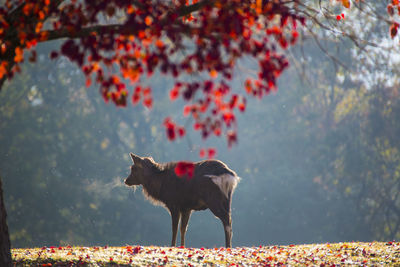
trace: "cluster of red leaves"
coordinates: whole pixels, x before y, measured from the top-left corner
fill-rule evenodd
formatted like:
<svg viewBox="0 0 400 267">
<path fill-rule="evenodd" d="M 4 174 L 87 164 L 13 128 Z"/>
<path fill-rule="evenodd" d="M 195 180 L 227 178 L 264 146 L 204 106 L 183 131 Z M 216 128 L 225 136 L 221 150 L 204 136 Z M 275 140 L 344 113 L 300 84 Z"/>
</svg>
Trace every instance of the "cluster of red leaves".
<svg viewBox="0 0 400 267">
<path fill-rule="evenodd" d="M 392 0 L 391 3 L 392 4 L 388 4 L 387 9 L 387 11 L 391 18 L 393 18 L 396 12 L 400 17 L 400 1 L 398 0 Z M 397 37 L 398 29 L 400 25 L 398 22 L 393 21 L 391 24 L 389 31 L 391 38 L 394 38 L 396 35 Z"/>
<path fill-rule="evenodd" d="M 201 158 L 205 158 L 206 157 L 210 159 L 214 158 L 216 155 L 216 149 L 214 148 L 203 149 L 205 148 L 201 149 L 199 154 Z"/>
<path fill-rule="evenodd" d="M 170 141 L 174 141 L 177 137 L 177 136 L 182 137 L 184 136 L 186 132 L 184 127 L 180 126 L 177 125 L 171 118 L 167 117 L 164 121 L 164 126 L 166 130 L 166 133 L 167 137 Z"/>
<path fill-rule="evenodd" d="M 86 77 L 86 85 L 90 86 L 93 81 L 99 85 L 101 94 L 106 102 L 110 101 L 119 106 L 126 106 L 130 98 L 135 105 L 141 101 L 148 108 L 152 108 L 153 100 L 151 88 L 142 88 L 140 84 L 156 71 L 172 77 L 175 81 L 175 85 L 170 91 L 170 100 L 181 98 L 188 103 L 183 109 L 184 116 L 190 116 L 194 119 L 193 126 L 204 137 L 225 135 L 229 146 L 235 143 L 237 139 L 236 111 L 244 112 L 246 108 L 246 99 L 248 95 L 261 98 L 276 88 L 276 80 L 289 65 L 283 51 L 298 40 L 297 25 L 305 22 L 305 18 L 294 13 L 290 3 L 280 1 L 220 0 L 181 1 L 119 0 L 100 1 L 88 0 L 83 1 L 71 0 L 6 0 L 4 5 L 0 8 L 0 79 L 7 77 L 12 78 L 26 59 L 26 50 L 30 53 L 29 60 L 34 62 L 36 58 L 35 46 L 38 42 L 66 38 L 59 50 L 51 52 L 50 57 L 54 59 L 61 55 L 68 58 L 79 66 Z M 258 75 L 247 79 L 243 85 L 245 93 L 233 93 L 230 85 L 237 61 L 247 55 L 258 61 Z M 185 131 L 168 120 L 165 124 L 168 140 L 175 140 L 177 136 L 183 136 Z M 392 0 L 388 7 L 388 13 L 392 16 L 400 8 L 399 0 Z M 188 81 L 185 77 L 194 73 L 208 74 L 208 79 L 192 79 Z M 394 38 L 400 25 L 394 21 L 390 28 L 390 35 Z M 346 8 L 350 7 L 350 0 L 337 0 Z M 339 15 L 337 19 L 343 19 L 345 15 Z"/>
<path fill-rule="evenodd" d="M 43 31 L 43 27 L 46 19 L 52 14 L 56 12 L 56 6 L 53 1 L 47 0 L 6 0 L 4 4 L 0 7 L 0 79 L 7 77 L 11 79 L 16 72 L 20 72 L 20 64 L 25 61 L 24 50 L 30 50 L 30 55 L 28 59 L 31 63 L 36 61 L 36 52 L 34 49 L 38 42 L 42 42 L 48 40 L 48 31 Z"/>
<path fill-rule="evenodd" d="M 132 102 L 134 105 L 138 104 L 141 99 L 143 99 L 143 105 L 149 109 L 151 109 L 153 104 L 152 91 L 153 90 L 149 87 L 143 88 L 140 86 L 136 86 L 133 92 L 132 97 Z M 108 101 L 108 99 L 109 98 L 105 97 L 106 101 Z M 103 87 L 106 93 L 108 91 Z"/>
<path fill-rule="evenodd" d="M 341 5 L 342 5 L 346 8 L 350 8 L 351 4 L 350 0 L 336 0 L 336 1 L 341 3 Z M 345 17 L 345 15 L 346 14 L 342 13 L 336 16 L 336 20 L 339 21 L 343 19 L 344 21 Z M 355 0 L 357 1 L 359 0 Z"/>
<path fill-rule="evenodd" d="M 345 19 L 345 17 L 344 13 L 340 13 L 342 14 L 336 16 L 337 21 L 339 21 L 343 19 Z"/>
<path fill-rule="evenodd" d="M 246 111 L 246 96 L 232 93 L 229 83 L 232 78 L 237 59 L 246 56 L 251 56 L 259 62 L 259 76 L 247 79 L 245 87 L 247 93 L 254 96 L 261 97 L 276 88 L 276 80 L 289 63 L 281 51 L 297 41 L 297 23 L 304 23 L 304 18 L 294 14 L 286 4 L 276 1 L 241 1 L 237 0 L 201 1 L 152 1 L 146 0 L 128 1 L 112 0 L 108 1 L 18 0 L 7 0 L 5 6 L 0 9 L 0 51 L 2 58 L 0 65 L 0 79 L 5 75 L 11 78 L 24 60 L 24 50 L 32 49 L 31 60 L 35 60 L 34 46 L 39 42 L 67 37 L 59 51 L 53 51 L 49 57 L 54 58 L 63 55 L 80 66 L 86 77 L 86 85 L 90 86 L 93 81 L 99 84 L 101 93 L 105 101 L 111 101 L 118 106 L 127 106 L 130 92 L 129 87 L 135 88 L 132 93 L 132 101 L 135 105 L 142 99 L 145 106 L 151 109 L 153 101 L 150 88 L 142 89 L 139 84 L 157 71 L 170 76 L 176 80 L 175 86 L 170 92 L 171 101 L 182 97 L 189 104 L 184 107 L 184 115 L 194 117 L 194 127 L 205 138 L 212 134 L 218 136 L 226 134 L 229 146 L 236 142 L 236 127 L 235 110 Z M 183 81 L 185 76 L 193 73 L 208 73 L 210 79 L 202 80 Z M 174 140 L 175 129 L 171 123 L 166 123 L 168 140 Z M 104 23 L 104 18 L 118 17 L 122 23 Z M 119 76 L 112 70 L 120 70 Z M 183 131 L 178 128 L 178 136 Z M 46 22 L 51 16 L 51 23 Z"/>
</svg>

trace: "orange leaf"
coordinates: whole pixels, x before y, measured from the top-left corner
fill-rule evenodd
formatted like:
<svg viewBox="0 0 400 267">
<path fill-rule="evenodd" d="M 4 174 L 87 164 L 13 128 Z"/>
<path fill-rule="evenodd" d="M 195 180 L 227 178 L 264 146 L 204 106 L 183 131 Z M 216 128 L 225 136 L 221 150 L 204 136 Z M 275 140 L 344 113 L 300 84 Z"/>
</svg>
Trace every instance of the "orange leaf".
<svg viewBox="0 0 400 267">
<path fill-rule="evenodd" d="M 2 61 L 0 67 L 0 79 L 7 73 L 6 66 L 7 66 L 7 62 L 6 61 Z"/>
<path fill-rule="evenodd" d="M 36 25 L 35 30 L 36 33 L 39 33 L 43 26 L 43 23 L 42 22 L 38 22 Z"/>
<path fill-rule="evenodd" d="M 263 13 L 262 12 L 262 2 L 264 1 L 260 0 L 256 0 L 256 12 L 259 14 Z"/>
<path fill-rule="evenodd" d="M 152 107 L 153 101 L 151 97 L 147 98 L 145 98 L 143 102 L 144 106 L 148 108 L 149 109 L 153 108 Z"/>
<path fill-rule="evenodd" d="M 25 16 L 29 16 L 31 12 L 33 4 L 25 4 L 23 8 L 23 12 Z"/>
<path fill-rule="evenodd" d="M 24 58 L 23 55 L 23 49 L 19 48 L 21 47 L 16 47 L 15 50 L 15 55 L 14 60 L 16 63 L 21 62 L 22 62 Z"/>
<path fill-rule="evenodd" d="M 346 8 L 350 8 L 350 0 L 342 0 L 342 5 Z"/>
<path fill-rule="evenodd" d="M 218 74 L 218 72 L 214 69 L 212 69 L 209 73 L 212 78 L 217 78 Z"/>
<path fill-rule="evenodd" d="M 245 86 L 246 92 L 250 94 L 253 91 L 252 84 L 251 80 L 247 79 L 245 82 Z"/>
<path fill-rule="evenodd" d="M 90 87 L 91 83 L 91 78 L 87 78 L 86 81 L 86 86 L 87 88 Z"/>
<path fill-rule="evenodd" d="M 156 43 L 155 43 L 158 48 L 161 49 L 164 47 L 164 43 L 159 39 L 157 39 Z"/>
<path fill-rule="evenodd" d="M 39 11 L 38 16 L 39 14 L 39 19 L 42 20 L 46 19 L 45 18 L 45 13 L 43 11 Z"/>
<path fill-rule="evenodd" d="M 135 8 L 131 5 L 129 5 L 127 9 L 127 13 L 130 14 L 134 13 L 135 12 Z"/>
<path fill-rule="evenodd" d="M 47 31 L 41 31 L 39 35 L 40 41 L 42 41 L 42 42 L 47 40 L 49 35 L 49 32 Z"/>
<path fill-rule="evenodd" d="M 150 26 L 152 24 L 153 20 L 150 16 L 146 16 L 145 20 L 145 24 L 148 26 Z"/>
<path fill-rule="evenodd" d="M 6 50 L 7 52 L 7 47 L 4 43 L 1 45 L 1 49 L 0 50 L 2 54 L 5 54 Z"/>
</svg>

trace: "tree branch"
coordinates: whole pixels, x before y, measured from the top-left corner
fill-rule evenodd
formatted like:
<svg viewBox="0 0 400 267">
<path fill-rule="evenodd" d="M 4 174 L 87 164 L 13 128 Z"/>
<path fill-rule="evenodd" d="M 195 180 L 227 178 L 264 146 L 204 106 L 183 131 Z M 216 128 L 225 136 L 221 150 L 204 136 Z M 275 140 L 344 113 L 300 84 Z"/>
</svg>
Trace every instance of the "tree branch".
<svg viewBox="0 0 400 267">
<path fill-rule="evenodd" d="M 137 34 L 139 29 L 131 28 L 130 27 L 129 31 L 126 30 L 127 28 L 125 24 L 122 23 L 118 24 L 114 24 L 96 25 L 85 27 L 77 31 L 64 29 L 44 31 L 38 34 L 47 34 L 47 38 L 44 40 L 42 42 L 65 38 L 81 38 L 87 36 L 92 33 L 107 33 L 111 32 L 118 33 L 122 33 Z M 180 7 L 176 11 L 178 18 L 183 17 L 198 11 L 202 8 L 207 5 L 213 5 L 214 1 L 208 0 L 204 0 L 194 4 Z M 163 26 L 171 23 L 169 16 L 168 15 L 159 22 Z"/>
</svg>

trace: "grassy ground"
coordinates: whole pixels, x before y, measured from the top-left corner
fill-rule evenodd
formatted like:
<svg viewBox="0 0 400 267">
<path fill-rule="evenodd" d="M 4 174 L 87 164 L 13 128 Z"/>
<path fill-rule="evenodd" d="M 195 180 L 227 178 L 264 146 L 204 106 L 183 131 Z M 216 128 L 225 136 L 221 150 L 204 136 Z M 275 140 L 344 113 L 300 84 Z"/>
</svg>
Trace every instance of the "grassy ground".
<svg viewBox="0 0 400 267">
<path fill-rule="evenodd" d="M 250 266 L 279 266 L 283 265 L 296 266 L 303 266 L 307 265 L 314 266 L 354 265 L 359 266 L 400 266 L 400 242 L 378 242 L 366 243 L 352 242 L 347 243 L 301 245 L 246 247 L 238 247 L 230 249 L 222 248 L 179 248 L 148 246 L 149 247 L 135 246 L 113 247 L 52 247 L 17 249 L 12 249 L 12 255 L 14 262 L 17 266 L 65 266 L 78 265 L 101 266 L 151 265 L 156 266 L 160 265 L 173 266 Z"/>
</svg>

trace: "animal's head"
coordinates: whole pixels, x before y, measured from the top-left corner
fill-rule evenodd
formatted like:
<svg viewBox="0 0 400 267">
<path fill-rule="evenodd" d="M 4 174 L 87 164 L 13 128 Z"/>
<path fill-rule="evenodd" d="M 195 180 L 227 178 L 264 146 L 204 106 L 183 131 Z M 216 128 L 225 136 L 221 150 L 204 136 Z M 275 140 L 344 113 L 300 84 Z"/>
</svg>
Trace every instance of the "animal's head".
<svg viewBox="0 0 400 267">
<path fill-rule="evenodd" d="M 125 184 L 129 186 L 142 185 L 144 181 L 145 177 L 149 175 L 154 162 L 151 158 L 143 158 L 133 154 L 134 153 L 130 153 L 130 157 L 131 157 L 133 163 L 131 167 L 131 172 L 129 176 L 124 180 Z"/>
</svg>

